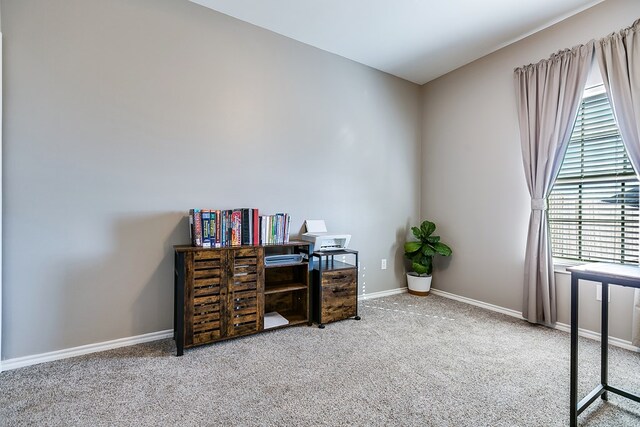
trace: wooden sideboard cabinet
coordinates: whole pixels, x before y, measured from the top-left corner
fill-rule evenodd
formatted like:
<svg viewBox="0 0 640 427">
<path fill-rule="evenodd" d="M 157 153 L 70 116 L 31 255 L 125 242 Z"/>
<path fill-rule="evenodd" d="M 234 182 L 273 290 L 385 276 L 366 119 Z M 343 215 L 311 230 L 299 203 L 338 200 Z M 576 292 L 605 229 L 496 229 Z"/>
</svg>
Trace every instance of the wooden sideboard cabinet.
<svg viewBox="0 0 640 427">
<path fill-rule="evenodd" d="M 266 313 L 276 312 L 289 322 L 276 327 L 292 326 L 310 322 L 309 262 L 306 257 L 302 262 L 265 266 L 264 258 L 266 254 L 308 253 L 308 244 L 303 242 L 293 242 L 282 245 L 229 247 L 212 249 L 180 245 L 175 247 L 174 328 L 177 355 L 181 357 L 184 349 L 221 340 L 257 333 L 265 330 L 264 318 Z"/>
</svg>

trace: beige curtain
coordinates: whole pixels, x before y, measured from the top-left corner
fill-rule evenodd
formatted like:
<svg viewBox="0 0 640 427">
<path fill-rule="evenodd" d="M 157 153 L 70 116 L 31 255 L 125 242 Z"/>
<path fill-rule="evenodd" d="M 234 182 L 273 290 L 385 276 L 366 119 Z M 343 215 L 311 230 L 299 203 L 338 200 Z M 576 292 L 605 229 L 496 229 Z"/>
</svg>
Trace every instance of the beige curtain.
<svg viewBox="0 0 640 427">
<path fill-rule="evenodd" d="M 640 170 L 640 19 L 630 27 L 604 38 L 596 43 L 596 53 L 606 90 L 629 157 L 637 174 Z M 640 291 L 636 290 L 635 296 L 633 322 L 633 344 L 640 347 Z"/>
<path fill-rule="evenodd" d="M 526 179 L 531 198 L 531 209 L 526 247 L 523 301 L 523 316 L 531 323 L 553 324 L 556 320 L 556 292 L 546 208 L 546 200 L 560 168 L 572 131 L 578 108 L 593 59 L 594 41 L 585 45 L 559 52 L 547 60 L 516 69 L 514 73 L 519 118 L 522 153 Z"/>
</svg>

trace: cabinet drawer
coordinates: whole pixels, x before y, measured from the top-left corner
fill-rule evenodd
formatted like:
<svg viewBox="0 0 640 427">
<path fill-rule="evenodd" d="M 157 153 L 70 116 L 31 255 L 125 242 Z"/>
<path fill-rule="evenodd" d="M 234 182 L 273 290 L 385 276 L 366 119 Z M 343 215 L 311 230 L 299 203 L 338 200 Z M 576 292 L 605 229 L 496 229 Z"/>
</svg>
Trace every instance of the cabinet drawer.
<svg viewBox="0 0 640 427">
<path fill-rule="evenodd" d="M 322 278 L 322 294 L 321 323 L 328 323 L 357 315 L 357 272 L 355 268 L 350 270 L 342 270 L 323 273 Z"/>
<path fill-rule="evenodd" d="M 330 288 L 338 290 L 347 289 L 351 286 L 355 289 L 356 277 L 356 272 L 355 268 L 353 269 L 340 270 L 324 272 L 322 275 L 322 284 L 323 288 Z"/>
</svg>

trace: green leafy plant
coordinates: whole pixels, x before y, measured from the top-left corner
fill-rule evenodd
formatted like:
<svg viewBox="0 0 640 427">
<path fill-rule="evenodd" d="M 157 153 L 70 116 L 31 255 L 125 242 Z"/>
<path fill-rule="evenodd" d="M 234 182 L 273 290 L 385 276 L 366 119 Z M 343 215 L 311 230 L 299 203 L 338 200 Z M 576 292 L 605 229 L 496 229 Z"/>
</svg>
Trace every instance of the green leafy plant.
<svg viewBox="0 0 640 427">
<path fill-rule="evenodd" d="M 432 263 L 434 255 L 450 256 L 452 252 L 451 248 L 447 245 L 441 242 L 439 236 L 434 236 L 433 233 L 437 226 L 432 222 L 425 220 L 420 225 L 420 227 L 412 227 L 411 230 L 418 241 L 406 242 L 404 246 L 405 256 L 411 261 L 413 271 L 421 276 L 427 276 L 431 275 L 433 267 Z"/>
</svg>

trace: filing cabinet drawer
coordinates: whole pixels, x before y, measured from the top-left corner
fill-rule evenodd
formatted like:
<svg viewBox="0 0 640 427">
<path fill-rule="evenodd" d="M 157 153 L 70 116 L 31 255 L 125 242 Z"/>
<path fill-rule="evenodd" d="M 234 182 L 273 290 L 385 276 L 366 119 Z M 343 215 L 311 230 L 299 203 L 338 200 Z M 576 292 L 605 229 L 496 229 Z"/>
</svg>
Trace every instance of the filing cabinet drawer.
<svg viewBox="0 0 640 427">
<path fill-rule="evenodd" d="M 328 323 L 354 316 L 357 314 L 357 272 L 355 268 L 348 270 L 342 270 L 326 272 L 322 275 L 321 306 L 321 315 L 319 321 L 321 323 Z"/>
</svg>

